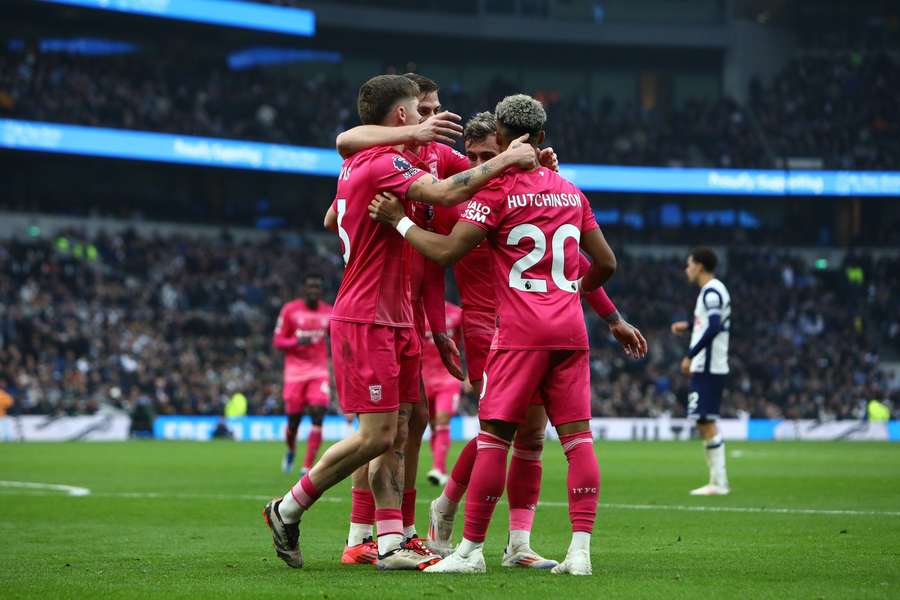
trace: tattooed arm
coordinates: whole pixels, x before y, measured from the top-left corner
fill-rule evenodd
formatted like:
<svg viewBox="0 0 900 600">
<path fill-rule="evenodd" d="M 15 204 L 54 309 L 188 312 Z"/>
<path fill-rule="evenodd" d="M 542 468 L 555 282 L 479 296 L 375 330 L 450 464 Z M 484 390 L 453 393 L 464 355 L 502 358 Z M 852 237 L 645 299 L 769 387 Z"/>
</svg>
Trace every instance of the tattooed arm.
<svg viewBox="0 0 900 600">
<path fill-rule="evenodd" d="M 504 152 L 481 165 L 462 172 L 447 179 L 441 180 L 431 176 L 421 177 L 410 186 L 406 194 L 407 199 L 433 204 L 451 206 L 466 201 L 492 179 L 508 168 L 515 166 L 526 169 L 533 168 L 536 164 L 536 152 L 533 146 L 527 143 L 528 136 L 526 135 L 512 142 Z"/>
</svg>

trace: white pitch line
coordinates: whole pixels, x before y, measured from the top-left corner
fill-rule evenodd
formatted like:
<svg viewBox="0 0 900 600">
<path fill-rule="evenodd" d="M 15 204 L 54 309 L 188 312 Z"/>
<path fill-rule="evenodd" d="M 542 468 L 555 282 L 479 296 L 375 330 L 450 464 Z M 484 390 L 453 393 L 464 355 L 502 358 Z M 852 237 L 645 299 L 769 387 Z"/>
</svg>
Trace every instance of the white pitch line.
<svg viewBox="0 0 900 600">
<path fill-rule="evenodd" d="M 91 490 L 87 488 L 60 484 L 44 483 L 38 482 L 8 481 L 0 480 L 0 487 L 33 490 L 46 490 L 51 491 L 64 492 L 71 496 L 86 496 L 90 494 Z"/>
<path fill-rule="evenodd" d="M 6 492 L 0 491 L 0 495 L 17 495 L 40 496 L 54 495 L 50 491 L 66 491 L 75 496 L 83 496 L 140 499 L 202 499 L 225 500 L 248 500 L 258 501 L 271 499 L 273 495 L 241 494 L 164 493 L 160 492 L 92 492 L 86 488 L 59 485 L 22 482 L 8 482 L 0 481 L 0 487 L 19 488 Z M 690 505 L 642 504 L 608 503 L 600 502 L 599 509 L 628 510 L 652 510 L 686 512 L 817 515 L 834 516 L 877 516 L 900 517 L 900 511 L 878 511 L 870 510 L 761 507 L 750 507 Z M 319 502 L 340 503 L 348 502 L 348 498 L 338 495 L 320 497 Z M 550 501 L 541 501 L 538 506 L 552 508 L 568 508 L 568 502 Z M 430 504 L 430 499 L 418 499 L 417 504 Z M 76 493 L 82 489 L 87 493 Z"/>
</svg>

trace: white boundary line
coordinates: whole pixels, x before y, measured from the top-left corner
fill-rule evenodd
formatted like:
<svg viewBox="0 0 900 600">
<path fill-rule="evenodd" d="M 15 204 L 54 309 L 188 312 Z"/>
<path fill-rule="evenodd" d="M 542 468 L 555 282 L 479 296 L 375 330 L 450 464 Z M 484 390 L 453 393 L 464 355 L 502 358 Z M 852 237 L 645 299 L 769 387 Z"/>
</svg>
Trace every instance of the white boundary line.
<svg viewBox="0 0 900 600">
<path fill-rule="evenodd" d="M 162 492 L 93 492 L 86 488 L 56 484 L 8 481 L 0 481 L 0 488 L 12 488 L 7 491 L 0 489 L 0 495 L 39 496 L 57 495 L 53 492 L 65 492 L 72 496 L 85 496 L 136 499 L 197 499 L 262 501 L 271 499 L 272 495 L 234 494 L 168 493 Z M 851 509 L 823 509 L 801 508 L 715 506 L 703 505 L 632 504 L 620 503 L 605 503 L 601 501 L 599 510 L 650 510 L 684 512 L 813 515 L 836 516 L 861 516 L 900 517 L 900 511 L 855 510 Z M 568 508 L 568 502 L 548 501 L 541 501 L 538 506 L 552 508 Z M 321 497 L 318 502 L 345 503 L 349 499 L 338 495 Z M 429 499 L 419 499 L 418 504 L 431 504 Z"/>
<path fill-rule="evenodd" d="M 60 492 L 64 492 L 71 496 L 86 496 L 90 494 L 91 490 L 87 488 L 60 484 L 56 484 L 35 482 L 11 481 L 0 480 L 0 488 L 8 488 L 34 490 L 44 490 Z"/>
</svg>

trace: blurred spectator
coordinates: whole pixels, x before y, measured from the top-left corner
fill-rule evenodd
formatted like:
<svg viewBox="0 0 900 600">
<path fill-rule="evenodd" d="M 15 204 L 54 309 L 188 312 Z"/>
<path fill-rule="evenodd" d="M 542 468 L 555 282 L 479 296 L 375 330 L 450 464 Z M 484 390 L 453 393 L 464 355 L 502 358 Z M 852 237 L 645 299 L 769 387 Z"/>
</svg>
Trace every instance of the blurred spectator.
<svg viewBox="0 0 900 600">
<path fill-rule="evenodd" d="M 772 167 L 786 157 L 818 157 L 829 168 L 900 169 L 900 65 L 887 54 L 838 54 L 815 57 L 805 55 L 793 61 L 768 87 L 755 80 L 750 86 L 750 112 L 730 98 L 690 98 L 672 110 L 645 110 L 637 102 L 617 103 L 611 98 L 561 94 L 553 90 L 523 90 L 543 98 L 548 108 L 547 144 L 557 146 L 564 161 L 612 164 L 737 167 Z M 0 115 L 47 121 L 333 147 L 337 133 L 358 124 L 355 108 L 358 83 L 323 75 L 302 78 L 288 68 L 228 69 L 224 57 L 212 55 L 183 62 L 181 42 L 173 39 L 165 55 L 137 54 L 96 57 L 43 53 L 28 44 L 20 53 L 0 48 Z M 523 91 L 515 84 L 499 76 L 482 89 L 464 89 L 452 81 L 443 82 L 442 104 L 465 117 L 494 106 L 502 96 Z M 750 126 L 755 113 L 759 126 Z"/>
<path fill-rule="evenodd" d="M 276 238 L 255 242 L 175 236 L 144 237 L 132 232 L 85 239 L 70 231 L 52 240 L 9 241 L 0 244 L 0 380 L 22 414 L 91 414 L 106 404 L 130 411 L 141 431 L 148 431 L 154 415 L 182 414 L 222 415 L 227 401 L 238 391 L 246 396 L 248 414 L 281 414 L 279 356 L 269 348 L 270 336 L 280 306 L 297 292 L 297 284 L 309 270 L 327 274 L 326 293 L 333 298 L 341 273 L 339 256 L 319 251 L 311 244 L 292 249 Z M 881 353 L 900 353 L 900 258 L 850 254 L 846 262 L 862 272 L 863 283 L 843 270 L 812 270 L 795 258 L 766 249 L 735 247 L 726 254 L 724 277 L 734 302 L 730 381 L 723 404 L 725 417 L 744 413 L 763 418 L 857 418 L 858 407 L 877 393 L 896 410 L 900 408 L 900 383 L 879 370 Z M 669 323 L 688 316 L 697 293 L 684 281 L 682 257 L 663 259 L 639 257 L 619 252 L 619 270 L 607 288 L 622 312 L 643 330 L 650 344 L 650 355 L 641 362 L 629 361 L 609 335 L 605 324 L 589 312 L 588 325 L 592 342 L 593 410 L 597 416 L 683 416 L 687 381 L 678 368 L 687 341 L 669 334 Z"/>
</svg>

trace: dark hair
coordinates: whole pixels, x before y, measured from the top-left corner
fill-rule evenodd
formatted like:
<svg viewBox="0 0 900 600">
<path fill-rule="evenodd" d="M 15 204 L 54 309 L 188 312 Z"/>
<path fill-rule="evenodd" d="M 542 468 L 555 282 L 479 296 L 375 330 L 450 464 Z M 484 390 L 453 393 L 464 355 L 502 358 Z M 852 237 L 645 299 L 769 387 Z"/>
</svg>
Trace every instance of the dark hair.
<svg viewBox="0 0 900 600">
<path fill-rule="evenodd" d="M 693 260 L 693 261 L 702 265 L 706 271 L 712 273 L 715 269 L 718 263 L 717 257 L 715 253 L 711 248 L 705 247 L 698 247 L 691 251 L 690 256 Z"/>
<path fill-rule="evenodd" d="M 469 142 L 482 141 L 490 135 L 495 134 L 497 129 L 497 123 L 493 113 L 486 111 L 475 114 L 466 124 L 464 130 L 464 141 Z"/>
<path fill-rule="evenodd" d="M 439 86 L 434 80 L 416 73 L 410 72 L 403 75 L 403 76 L 411 80 L 418 85 L 419 91 L 418 95 L 423 95 L 439 91 Z"/>
<path fill-rule="evenodd" d="M 367 80 L 359 89 L 357 106 L 360 119 L 363 124 L 381 124 L 396 104 L 404 99 L 415 98 L 419 95 L 419 89 L 416 83 L 408 77 L 400 75 L 380 75 Z"/>
</svg>

